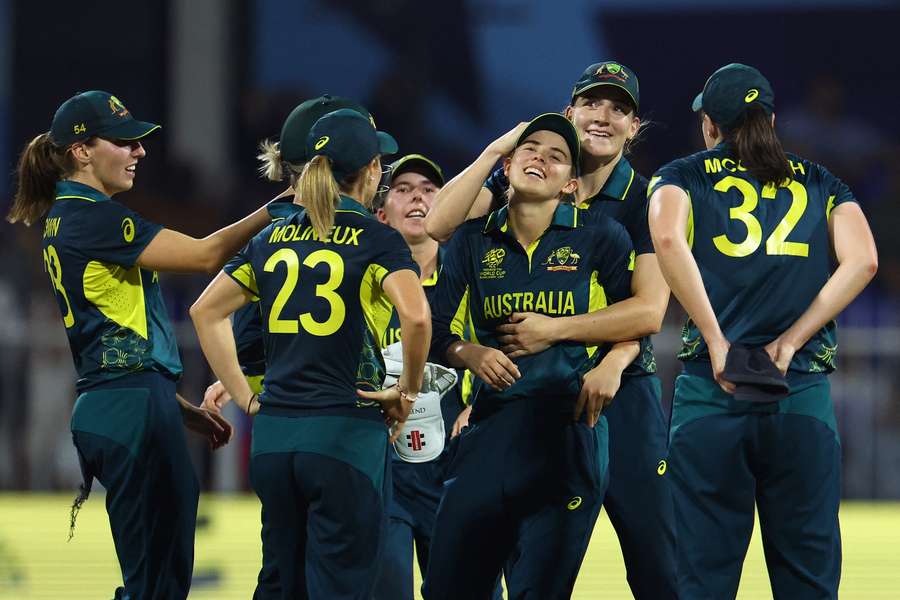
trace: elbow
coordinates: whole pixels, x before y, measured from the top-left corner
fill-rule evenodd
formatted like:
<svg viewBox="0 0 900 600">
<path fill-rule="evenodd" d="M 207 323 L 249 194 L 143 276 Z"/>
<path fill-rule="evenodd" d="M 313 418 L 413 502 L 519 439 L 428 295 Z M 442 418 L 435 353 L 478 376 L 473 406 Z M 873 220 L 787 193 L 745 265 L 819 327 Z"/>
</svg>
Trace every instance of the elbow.
<svg viewBox="0 0 900 600">
<path fill-rule="evenodd" d="M 654 308 L 649 308 L 645 318 L 645 329 L 646 333 L 643 335 L 654 335 L 660 333 L 665 315 L 665 307 L 661 310 Z"/>
<path fill-rule="evenodd" d="M 678 236 L 673 233 L 662 233 L 651 236 L 656 254 L 661 254 L 671 252 L 676 246 L 680 240 L 679 240 Z"/>
<path fill-rule="evenodd" d="M 204 316 L 205 312 L 205 308 L 202 302 L 203 301 L 199 299 L 193 303 L 189 310 L 189 315 L 196 328 L 200 326 Z"/>
<path fill-rule="evenodd" d="M 877 273 L 878 269 L 878 259 L 877 255 L 873 253 L 867 260 L 863 262 L 861 269 L 866 276 L 868 281 L 871 281 Z"/>
<path fill-rule="evenodd" d="M 432 215 L 427 215 L 424 222 L 424 227 L 427 234 L 433 239 L 441 243 L 446 243 L 449 239 L 450 236 L 444 231 L 438 228 L 431 216 Z"/>
</svg>

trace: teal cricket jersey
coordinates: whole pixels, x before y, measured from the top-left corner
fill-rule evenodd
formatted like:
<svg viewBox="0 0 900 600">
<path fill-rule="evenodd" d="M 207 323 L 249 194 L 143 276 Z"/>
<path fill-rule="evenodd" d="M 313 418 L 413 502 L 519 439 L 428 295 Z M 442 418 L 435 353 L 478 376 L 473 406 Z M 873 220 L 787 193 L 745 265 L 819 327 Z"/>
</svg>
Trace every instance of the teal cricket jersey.
<svg viewBox="0 0 900 600">
<path fill-rule="evenodd" d="M 649 229 L 648 213 L 647 180 L 634 169 L 626 158 L 622 156 L 599 192 L 579 205 L 581 210 L 606 216 L 621 224 L 629 234 L 636 255 L 655 253 Z M 641 350 L 637 358 L 624 371 L 623 375 L 640 375 L 656 373 L 656 363 L 651 338 L 646 336 L 640 340 Z M 504 205 L 509 183 L 501 168 L 497 168 L 485 183 L 485 187 L 490 190 L 493 196 L 493 204 L 497 207 Z"/>
<path fill-rule="evenodd" d="M 723 142 L 713 149 L 674 161 L 661 168 L 650 181 L 648 194 L 665 185 L 675 185 L 687 192 L 691 205 L 687 236 L 713 308 L 725 337 L 732 343 L 759 346 L 769 343 L 794 323 L 808 307 L 830 276 L 832 269 L 828 219 L 834 206 L 856 201 L 848 187 L 823 167 L 793 154 L 788 154 L 794 179 L 780 186 L 764 186 L 750 177 L 745 168 L 736 161 L 728 145 Z M 836 324 L 832 321 L 813 336 L 794 356 L 789 371 L 799 373 L 824 373 L 834 370 L 837 347 Z M 684 361 L 709 361 L 707 349 L 697 327 L 689 319 L 683 328 L 683 345 L 678 357 Z"/>
<path fill-rule="evenodd" d="M 589 214 L 569 204 L 559 203 L 548 230 L 525 250 L 508 230 L 506 207 L 464 224 L 456 231 L 448 246 L 433 308 L 433 355 L 444 357 L 448 348 L 462 337 L 461 332 L 468 328 L 473 343 L 498 349 L 496 327 L 506 322 L 513 312 L 529 311 L 551 316 L 567 316 L 591 312 L 630 295 L 630 259 L 632 248 L 628 234 L 619 224 L 603 216 Z M 505 403 L 538 395 L 574 399 L 580 390 L 582 375 L 595 365 L 607 349 L 564 341 L 542 352 L 515 359 L 523 377 L 505 391 L 495 391 L 476 377 L 472 394 L 477 407 L 493 404 L 496 408 Z"/>
<path fill-rule="evenodd" d="M 418 269 L 402 236 L 391 228 L 378 222 L 364 207 L 349 197 L 342 196 L 335 217 L 335 225 L 328 240 L 319 241 L 305 210 L 274 222 L 252 239 L 248 246 L 225 266 L 225 272 L 258 299 L 264 335 L 266 367 L 265 389 L 261 397 L 262 411 L 272 414 L 289 414 L 301 410 L 313 410 L 320 415 L 333 414 L 381 420 L 377 403 L 362 401 L 356 394 L 356 389 L 379 390 L 385 375 L 380 342 L 389 324 L 392 307 L 381 286 L 383 279 L 390 273 L 407 268 L 418 274 Z"/>
<path fill-rule="evenodd" d="M 95 189 L 77 182 L 63 181 L 57 183 L 55 201 L 45 219 L 42 243 L 45 270 L 49 275 L 63 318 L 78 377 L 76 385 L 79 392 L 106 381 L 139 371 L 156 371 L 176 380 L 181 375 L 182 368 L 175 339 L 160 290 L 157 273 L 140 268 L 134 262 L 163 227 L 142 219 L 138 214 Z"/>
</svg>

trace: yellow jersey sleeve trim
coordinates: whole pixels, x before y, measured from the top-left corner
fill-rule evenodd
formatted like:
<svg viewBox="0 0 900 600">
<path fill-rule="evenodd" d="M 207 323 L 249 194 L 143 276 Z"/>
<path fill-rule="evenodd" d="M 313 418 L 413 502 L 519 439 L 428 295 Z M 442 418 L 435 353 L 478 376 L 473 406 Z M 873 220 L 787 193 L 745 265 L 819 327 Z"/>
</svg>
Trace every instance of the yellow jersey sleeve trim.
<svg viewBox="0 0 900 600">
<path fill-rule="evenodd" d="M 831 195 L 828 199 L 826 207 L 826 221 L 830 218 L 830 214 L 834 208 L 836 195 Z"/>
<path fill-rule="evenodd" d="M 253 296 L 253 300 L 255 301 L 259 299 L 259 291 L 256 280 L 255 273 L 250 263 L 245 263 L 229 274 L 234 280 L 249 291 Z"/>
</svg>

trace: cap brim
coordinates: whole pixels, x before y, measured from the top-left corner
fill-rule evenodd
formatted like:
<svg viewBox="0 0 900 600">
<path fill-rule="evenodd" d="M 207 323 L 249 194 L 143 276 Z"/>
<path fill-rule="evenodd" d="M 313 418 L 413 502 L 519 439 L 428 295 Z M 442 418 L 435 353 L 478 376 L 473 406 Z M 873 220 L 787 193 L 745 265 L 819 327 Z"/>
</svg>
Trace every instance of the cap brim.
<svg viewBox="0 0 900 600">
<path fill-rule="evenodd" d="M 396 154 L 399 148 L 397 142 L 391 135 L 378 130 L 377 135 L 379 147 L 379 153 L 382 155 L 389 155 Z"/>
<path fill-rule="evenodd" d="M 560 135 L 566 142 L 569 148 L 573 164 L 577 172 L 580 158 L 580 142 L 577 132 L 571 122 L 564 116 L 558 113 L 545 113 L 533 119 L 525 129 L 516 142 L 516 148 L 520 145 L 533 133 L 537 131 L 551 131 Z"/>
<path fill-rule="evenodd" d="M 701 91 L 694 99 L 691 107 L 693 112 L 699 112 L 702 108 L 702 104 L 703 94 Z"/>
<path fill-rule="evenodd" d="M 412 154 L 403 157 L 391 164 L 391 170 L 390 177 L 392 178 L 401 173 L 410 171 L 419 173 L 428 178 L 434 183 L 441 187 L 444 185 L 445 181 L 441 170 L 437 164 L 423 155 L 417 154 Z"/>
<path fill-rule="evenodd" d="M 160 129 L 160 125 L 134 120 L 129 120 L 98 132 L 97 135 L 104 137 L 122 140 L 134 140 L 141 139 Z"/>
<path fill-rule="evenodd" d="M 628 88 L 618 83 L 607 81 L 609 82 L 596 82 L 583 86 L 585 87 L 574 89 L 572 96 L 572 100 L 578 96 L 583 94 L 591 89 L 602 86 L 610 86 L 618 88 L 624 91 L 630 98 L 636 112 L 639 108 L 639 103 Z"/>
</svg>

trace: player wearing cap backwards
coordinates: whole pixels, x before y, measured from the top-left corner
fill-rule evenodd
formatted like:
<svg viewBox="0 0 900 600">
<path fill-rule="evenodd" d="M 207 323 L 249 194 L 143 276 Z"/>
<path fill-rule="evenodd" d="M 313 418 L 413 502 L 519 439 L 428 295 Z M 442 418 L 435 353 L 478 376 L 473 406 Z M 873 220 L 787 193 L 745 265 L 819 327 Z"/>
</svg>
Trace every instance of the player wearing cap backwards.
<svg viewBox="0 0 900 600">
<path fill-rule="evenodd" d="M 388 436 L 381 407 L 392 424 L 402 424 L 419 392 L 430 335 L 429 307 L 418 278 L 418 270 L 401 235 L 375 220 L 368 211 L 380 179 L 380 155 L 396 152 L 396 142 L 355 111 L 341 108 L 318 119 L 306 138 L 306 156 L 310 158 L 295 186 L 296 198 L 302 198 L 305 209 L 270 225 L 226 266 L 190 310 L 206 358 L 232 398 L 249 413 L 260 413 L 254 418 L 250 478 L 273 528 L 264 543 L 271 543 L 284 598 L 371 598 L 384 539 L 386 498 L 390 483 Z M 265 334 L 266 380 L 263 394 L 254 394 L 240 369 L 228 315 L 258 297 Z M 404 369 L 396 386 L 377 392 L 385 375 L 379 345 L 393 305 L 397 309 L 404 334 Z"/>
<path fill-rule="evenodd" d="M 506 575 L 510 598 L 557 598 L 570 596 L 602 500 L 607 464 L 606 440 L 590 429 L 600 420 L 599 430 L 606 428 L 598 406 L 583 404 L 582 378 L 606 352 L 606 348 L 575 342 L 560 342 L 537 354 L 512 359 L 500 350 L 502 343 L 496 328 L 515 312 L 532 311 L 539 314 L 565 316 L 583 314 L 629 296 L 631 246 L 626 230 L 609 218 L 591 215 L 560 199 L 576 190 L 579 143 L 575 127 L 564 116 L 550 112 L 536 118 L 521 130 L 503 167 L 510 182 L 509 205 L 458 228 L 447 249 L 434 308 L 434 356 L 444 356 L 453 367 L 470 369 L 475 375 L 472 424 L 461 434 L 448 468 L 446 488 L 438 513 L 424 588 L 425 598 L 488 598 L 498 573 L 511 556 L 517 555 Z M 479 186 L 494 166 L 477 160 L 458 179 L 461 185 Z M 467 321 L 473 342 L 463 341 L 453 322 Z M 628 363 L 638 354 L 638 342 L 630 342 L 627 358 Z"/>
<path fill-rule="evenodd" d="M 278 142 L 263 140 L 258 158 L 261 162 L 260 172 L 266 179 L 276 182 L 289 181 L 289 187 L 270 204 L 269 212 L 276 219 L 281 219 L 301 209 L 294 201 L 296 184 L 308 159 L 306 152 L 306 138 L 315 122 L 327 113 L 343 108 L 353 109 L 369 120 L 371 116 L 366 109 L 353 100 L 326 94 L 303 102 L 293 109 L 283 124 Z M 258 302 L 252 302 L 235 311 L 232 323 L 239 363 L 254 393 L 262 393 L 265 370 L 265 352 L 262 320 Z M 263 543 L 262 565 L 258 577 L 253 600 L 264 600 L 270 598 L 281 598 L 281 585 L 272 554 L 272 544 Z M 231 399 L 221 382 L 217 381 L 206 390 L 202 406 L 217 413 Z M 261 535 L 264 539 L 271 533 L 272 525 L 266 517 L 265 511 L 261 511 L 262 530 Z"/>
<path fill-rule="evenodd" d="M 18 167 L 18 190 L 7 220 L 29 225 L 43 218 L 43 260 L 60 308 L 78 374 L 77 388 L 80 393 L 70 422 L 85 484 L 73 508 L 73 519 L 95 476 L 107 490 L 106 507 L 125 586 L 116 589 L 116 598 L 186 598 L 191 581 L 194 533 L 199 490 L 179 421 L 206 436 L 215 448 L 225 443 L 231 436 L 231 426 L 218 416 L 194 407 L 174 392 L 183 368 L 160 290 L 156 271 L 215 271 L 271 219 L 265 208 L 205 238 L 195 239 L 150 223 L 111 197 L 132 188 L 137 165 L 147 155 L 141 141 L 160 126 L 136 120 L 119 99 L 101 90 L 77 94 L 59 106 L 49 131 L 36 137 L 24 148 Z"/>
<path fill-rule="evenodd" d="M 877 270 L 876 250 L 866 219 L 849 188 L 821 166 L 784 151 L 774 129 L 774 96 L 770 84 L 756 68 L 731 63 L 712 74 L 692 106 L 702 117 L 701 128 L 707 150 L 673 162 L 661 168 L 651 180 L 650 225 L 662 272 L 688 314 L 680 357 L 685 363 L 684 373 L 677 378 L 673 404 L 667 477 L 672 484 L 677 523 L 679 592 L 682 599 L 734 599 L 757 508 L 774 598 L 837 598 L 841 556 L 838 517 L 840 489 L 840 446 L 826 375 L 835 368 L 836 343 L 834 318 L 865 286 Z M 739 345 L 762 348 L 789 384 L 790 395 L 773 395 L 746 385 L 737 391 L 725 375 L 741 376 L 744 381 L 771 379 L 753 351 L 728 352 Z M 838 265 L 832 271 L 831 251 Z"/>
<path fill-rule="evenodd" d="M 528 311 L 516 311 L 499 327 L 501 347 L 512 358 L 537 353 L 558 341 L 601 343 L 641 338 L 641 352 L 635 360 L 622 360 L 628 353 L 610 352 L 585 378 L 582 394 L 598 408 L 616 397 L 603 411 L 609 425 L 609 487 L 603 502 L 620 542 L 631 591 L 640 600 L 675 598 L 675 542 L 671 494 L 663 477 L 667 447 L 667 419 L 662 410 L 660 384 L 655 375 L 656 366 L 649 334 L 659 332 L 670 294 L 659 269 L 647 223 L 646 180 L 632 168 L 625 155 L 640 130 L 638 78 L 634 72 L 618 62 L 606 61 L 590 65 L 576 82 L 565 115 L 574 123 L 581 141 L 581 166 L 574 202 L 586 212 L 605 215 L 621 223 L 629 233 L 636 253 L 631 297 L 606 309 L 581 315 L 551 318 Z M 465 218 L 474 218 L 505 203 L 508 183 L 502 169 L 496 169 L 482 188 L 481 181 L 464 186 L 462 176 L 449 181 L 438 196 L 426 223 L 429 233 L 444 241 Z M 508 154 L 525 124 L 520 125 L 491 144 L 471 168 L 491 168 L 498 159 Z"/>
</svg>

